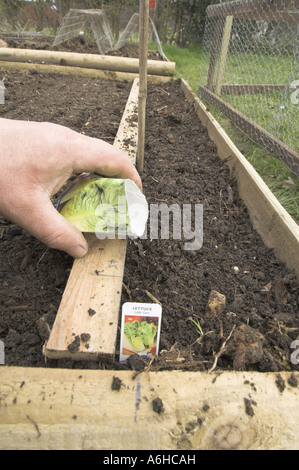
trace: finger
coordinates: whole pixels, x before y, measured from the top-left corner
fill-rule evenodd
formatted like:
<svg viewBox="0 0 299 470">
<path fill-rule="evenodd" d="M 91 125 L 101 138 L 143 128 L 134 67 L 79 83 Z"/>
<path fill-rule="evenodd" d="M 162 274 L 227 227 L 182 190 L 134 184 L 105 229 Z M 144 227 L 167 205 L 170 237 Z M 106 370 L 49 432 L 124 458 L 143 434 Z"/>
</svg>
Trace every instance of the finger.
<svg viewBox="0 0 299 470">
<path fill-rule="evenodd" d="M 104 176 L 108 176 L 122 178 L 127 178 L 132 180 L 138 185 L 141 190 L 142 184 L 140 176 L 133 164 L 126 153 L 115 146 L 111 145 L 103 140 L 90 137 L 79 134 L 75 134 L 74 138 L 71 141 L 68 150 L 73 162 L 73 169 L 74 173 L 89 172 L 96 172 Z"/>
<path fill-rule="evenodd" d="M 17 214 L 13 217 L 14 221 L 21 226 L 32 235 L 46 245 L 52 248 L 64 251 L 76 258 L 81 258 L 87 253 L 88 247 L 87 243 L 82 233 L 64 218 L 54 207 L 46 195 L 47 194 L 38 195 L 38 203 L 33 207 L 29 207 L 30 211 L 27 218 L 23 215 L 26 213 L 26 208 L 23 209 L 22 214 Z"/>
</svg>

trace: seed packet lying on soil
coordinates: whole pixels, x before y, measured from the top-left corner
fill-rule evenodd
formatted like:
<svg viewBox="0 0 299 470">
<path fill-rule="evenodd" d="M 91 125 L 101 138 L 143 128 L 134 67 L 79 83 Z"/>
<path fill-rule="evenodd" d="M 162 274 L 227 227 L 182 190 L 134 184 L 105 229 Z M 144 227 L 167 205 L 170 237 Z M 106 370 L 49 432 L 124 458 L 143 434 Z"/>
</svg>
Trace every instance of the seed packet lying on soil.
<svg viewBox="0 0 299 470">
<path fill-rule="evenodd" d="M 134 182 L 128 179 L 105 178 L 94 174 L 83 173 L 67 187 L 65 191 L 58 197 L 54 204 L 57 210 L 70 222 L 82 232 L 89 232 L 96 233 L 98 238 L 123 238 L 127 236 L 136 237 L 143 236 L 148 216 L 148 205 L 145 197 Z"/>
<path fill-rule="evenodd" d="M 153 304 L 126 302 L 122 308 L 121 334 L 120 339 L 120 352 L 119 361 L 126 361 L 131 355 L 136 354 L 140 355 L 146 358 L 151 358 L 158 355 L 160 334 L 162 309 L 159 304 Z"/>
</svg>

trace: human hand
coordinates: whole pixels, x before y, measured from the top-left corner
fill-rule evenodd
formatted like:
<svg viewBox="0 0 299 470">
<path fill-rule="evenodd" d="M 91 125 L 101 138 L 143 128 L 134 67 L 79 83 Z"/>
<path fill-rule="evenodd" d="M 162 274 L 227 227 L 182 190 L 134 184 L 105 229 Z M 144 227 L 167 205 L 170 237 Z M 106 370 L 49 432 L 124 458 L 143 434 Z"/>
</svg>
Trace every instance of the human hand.
<svg viewBox="0 0 299 470">
<path fill-rule="evenodd" d="M 54 124 L 12 120 L 0 118 L 0 215 L 19 225 L 49 247 L 65 251 L 75 258 L 84 256 L 88 249 L 86 241 L 82 233 L 66 220 L 54 207 L 50 199 L 65 183 L 72 174 L 86 172 L 95 172 L 105 176 L 132 179 L 141 189 L 141 180 L 137 171 L 125 153 L 117 148 L 101 140 L 85 136 L 62 126 Z"/>
</svg>

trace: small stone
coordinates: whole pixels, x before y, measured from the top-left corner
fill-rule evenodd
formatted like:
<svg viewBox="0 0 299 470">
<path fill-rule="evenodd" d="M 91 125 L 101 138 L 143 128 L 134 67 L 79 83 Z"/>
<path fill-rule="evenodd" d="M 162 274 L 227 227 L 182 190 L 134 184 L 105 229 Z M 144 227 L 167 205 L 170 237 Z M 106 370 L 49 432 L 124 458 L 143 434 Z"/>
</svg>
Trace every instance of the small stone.
<svg viewBox="0 0 299 470">
<path fill-rule="evenodd" d="M 37 328 L 39 336 L 44 340 L 48 340 L 50 336 L 51 330 L 48 323 L 46 321 L 44 317 L 41 317 L 37 322 Z"/>
<path fill-rule="evenodd" d="M 226 296 L 214 290 L 213 289 L 210 293 L 208 301 L 206 307 L 206 312 L 207 316 L 211 316 L 220 315 L 224 310 L 226 303 Z"/>
</svg>

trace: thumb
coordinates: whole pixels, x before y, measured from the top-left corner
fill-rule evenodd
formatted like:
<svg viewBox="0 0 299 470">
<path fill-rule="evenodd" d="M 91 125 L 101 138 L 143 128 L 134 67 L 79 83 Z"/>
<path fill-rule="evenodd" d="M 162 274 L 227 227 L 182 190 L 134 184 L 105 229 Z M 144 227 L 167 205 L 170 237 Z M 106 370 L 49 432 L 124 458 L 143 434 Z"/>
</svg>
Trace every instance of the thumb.
<svg viewBox="0 0 299 470">
<path fill-rule="evenodd" d="M 28 217 L 24 217 L 24 210 L 22 213 L 18 222 L 18 217 L 14 218 L 16 223 L 20 225 L 32 235 L 51 248 L 52 248 L 64 251 L 76 258 L 81 258 L 87 253 L 88 245 L 82 233 L 62 216 L 54 207 L 51 202 L 45 194 L 39 194 L 39 201 L 34 207 L 30 207 L 30 211 Z"/>
</svg>

